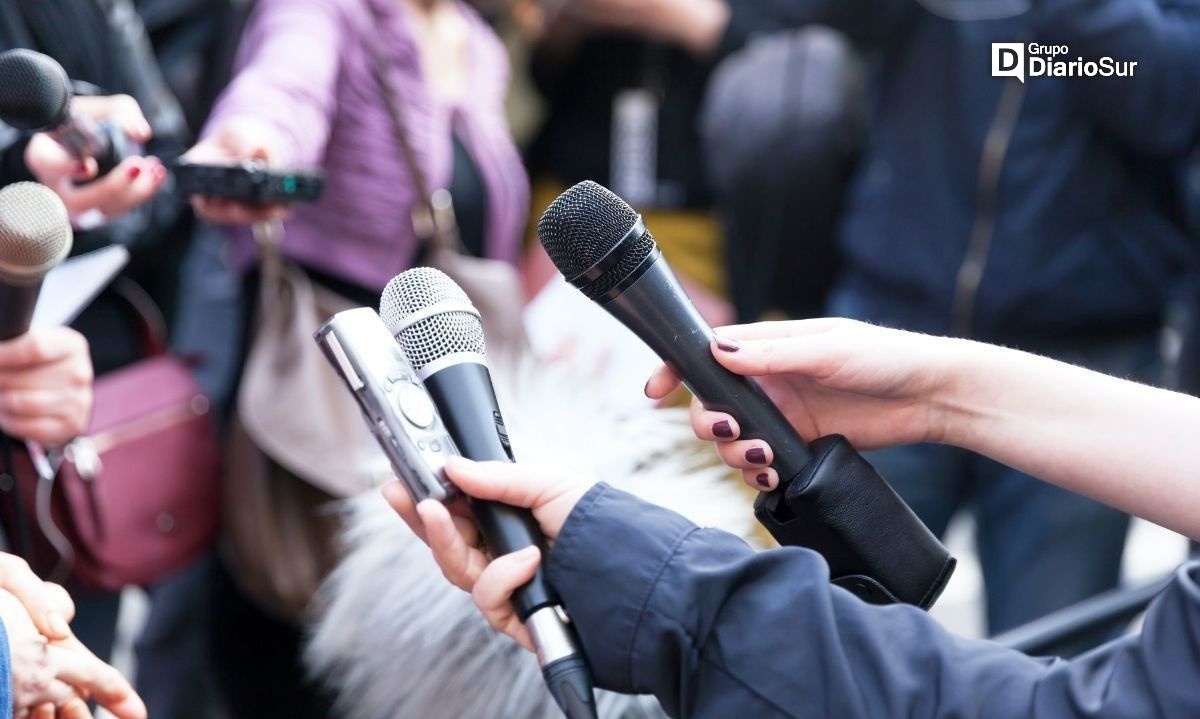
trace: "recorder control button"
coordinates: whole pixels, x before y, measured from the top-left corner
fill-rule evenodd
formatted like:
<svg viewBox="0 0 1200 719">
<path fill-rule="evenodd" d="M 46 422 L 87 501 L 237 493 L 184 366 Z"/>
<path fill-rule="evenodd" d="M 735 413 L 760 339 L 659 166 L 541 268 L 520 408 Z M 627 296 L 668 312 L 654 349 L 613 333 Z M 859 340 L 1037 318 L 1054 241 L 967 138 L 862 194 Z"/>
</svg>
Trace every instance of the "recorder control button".
<svg viewBox="0 0 1200 719">
<path fill-rule="evenodd" d="M 416 426 L 422 428 L 428 428 L 433 424 L 435 417 L 435 409 L 430 399 L 421 388 L 416 385 L 405 383 L 397 384 L 397 402 L 401 411 L 407 420 Z"/>
<path fill-rule="evenodd" d="M 436 453 L 440 453 L 442 450 L 442 444 L 437 440 L 435 439 L 430 441 L 430 451 Z"/>
</svg>

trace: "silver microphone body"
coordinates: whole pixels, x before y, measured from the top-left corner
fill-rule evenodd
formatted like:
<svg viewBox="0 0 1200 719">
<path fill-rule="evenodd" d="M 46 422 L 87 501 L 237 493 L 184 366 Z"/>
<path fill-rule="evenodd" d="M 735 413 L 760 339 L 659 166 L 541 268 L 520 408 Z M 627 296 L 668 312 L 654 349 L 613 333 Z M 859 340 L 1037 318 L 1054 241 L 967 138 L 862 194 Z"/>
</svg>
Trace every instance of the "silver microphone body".
<svg viewBox="0 0 1200 719">
<path fill-rule="evenodd" d="M 513 452 L 488 369 L 481 317 L 463 290 L 440 271 L 417 267 L 394 278 L 382 295 L 380 313 L 427 388 L 461 454 L 471 460 L 514 462 Z M 544 567 L 539 567 L 533 579 L 514 593 L 513 601 L 518 614 L 529 630 L 548 686 L 562 710 L 572 719 L 597 716 L 590 670 L 557 594 L 546 579 Z M 545 551 L 545 540 L 529 509 L 468 498 L 484 538 L 496 557 L 534 545 Z"/>
</svg>

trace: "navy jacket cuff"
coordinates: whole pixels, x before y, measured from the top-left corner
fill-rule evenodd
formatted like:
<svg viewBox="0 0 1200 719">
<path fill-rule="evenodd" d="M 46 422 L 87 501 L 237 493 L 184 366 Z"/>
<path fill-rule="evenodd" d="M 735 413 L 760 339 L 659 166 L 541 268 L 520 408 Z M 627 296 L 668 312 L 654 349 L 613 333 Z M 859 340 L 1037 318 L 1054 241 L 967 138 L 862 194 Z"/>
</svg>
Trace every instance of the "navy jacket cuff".
<svg viewBox="0 0 1200 719">
<path fill-rule="evenodd" d="M 645 689 L 636 686 L 633 674 L 633 651 L 646 609 L 661 574 L 684 539 L 697 529 L 695 525 L 677 514 L 601 483 L 594 487 L 573 509 L 549 554 L 547 565 L 548 577 L 573 620 L 599 687 L 631 694 Z"/>
</svg>

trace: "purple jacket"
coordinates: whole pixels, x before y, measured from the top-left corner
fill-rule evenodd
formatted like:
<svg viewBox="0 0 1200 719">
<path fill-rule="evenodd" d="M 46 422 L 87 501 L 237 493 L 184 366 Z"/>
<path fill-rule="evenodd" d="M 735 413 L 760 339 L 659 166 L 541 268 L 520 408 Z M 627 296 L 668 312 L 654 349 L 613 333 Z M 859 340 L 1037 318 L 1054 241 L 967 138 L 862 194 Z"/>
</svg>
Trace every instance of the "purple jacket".
<svg viewBox="0 0 1200 719">
<path fill-rule="evenodd" d="M 414 183 L 400 152 L 382 89 L 374 72 L 370 42 L 384 38 L 410 139 L 432 187 L 449 186 L 453 161 L 452 130 L 459 135 L 486 182 L 488 207 L 486 253 L 492 258 L 515 259 L 528 208 L 528 180 L 508 130 L 504 110 L 510 62 L 499 40 L 472 8 L 457 2 L 471 29 L 471 88 L 462 107 L 443 107 L 427 90 L 423 81 L 419 53 L 401 0 L 259 0 L 240 45 L 236 76 L 215 107 L 204 134 L 208 135 L 232 119 L 248 118 L 268 125 L 277 136 L 278 166 L 299 168 L 323 167 L 327 185 L 320 203 L 298 206 L 285 225 L 284 253 L 293 259 L 369 289 L 380 289 L 396 274 L 410 266 L 418 246 L 409 215 L 416 199 Z M 254 263 L 256 253 L 247 232 L 236 232 L 235 256 L 241 270 Z M 378 9 L 382 22 L 370 10 Z"/>
</svg>

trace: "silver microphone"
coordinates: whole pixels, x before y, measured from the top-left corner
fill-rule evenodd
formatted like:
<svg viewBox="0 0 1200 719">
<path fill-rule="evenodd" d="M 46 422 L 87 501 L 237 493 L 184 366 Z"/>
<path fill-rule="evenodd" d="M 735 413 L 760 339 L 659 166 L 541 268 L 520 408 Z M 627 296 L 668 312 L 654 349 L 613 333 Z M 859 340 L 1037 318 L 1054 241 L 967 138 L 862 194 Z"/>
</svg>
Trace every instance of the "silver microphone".
<svg viewBox="0 0 1200 719">
<path fill-rule="evenodd" d="M 452 438 L 463 457 L 478 461 L 514 462 L 512 449 L 488 371 L 482 319 L 464 291 L 446 275 L 432 268 L 416 268 L 398 275 L 385 287 L 379 313 L 395 336 L 436 404 Z M 561 602 L 539 566 L 536 576 L 513 595 L 514 606 L 531 634 L 546 683 L 562 710 L 572 719 L 597 716 L 591 675 Z M 529 509 L 467 498 L 486 541 L 498 557 L 535 544 L 545 551 L 545 540 Z"/>
</svg>

